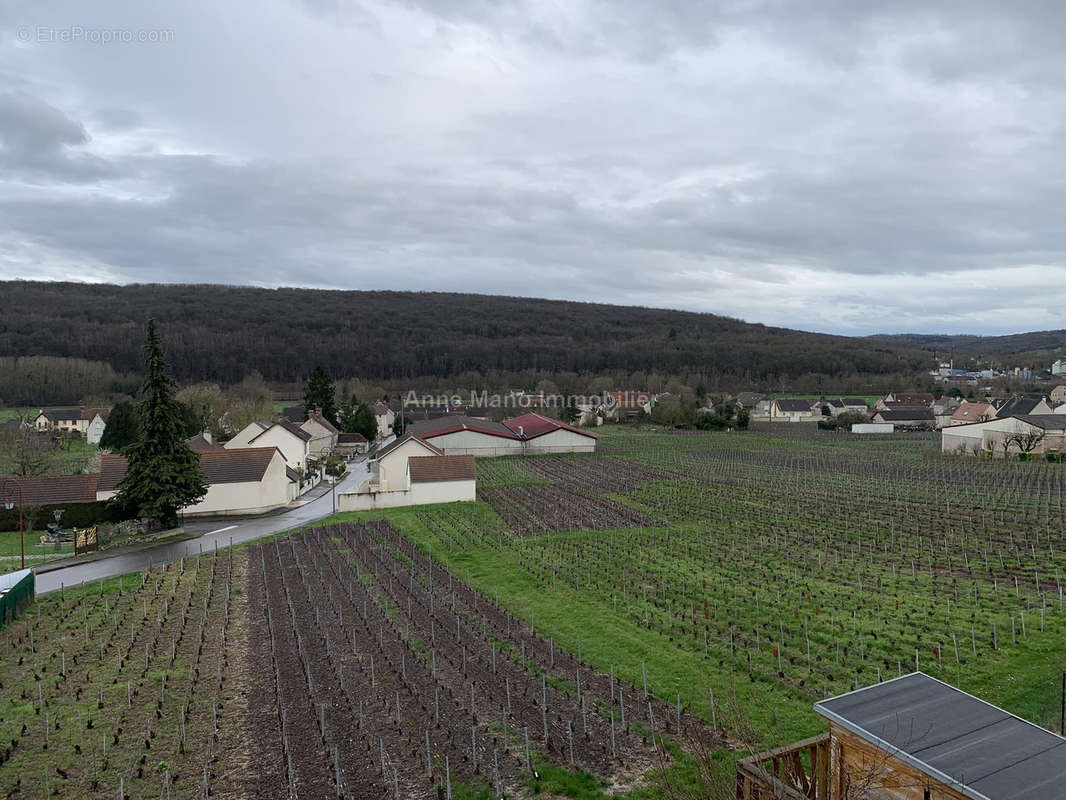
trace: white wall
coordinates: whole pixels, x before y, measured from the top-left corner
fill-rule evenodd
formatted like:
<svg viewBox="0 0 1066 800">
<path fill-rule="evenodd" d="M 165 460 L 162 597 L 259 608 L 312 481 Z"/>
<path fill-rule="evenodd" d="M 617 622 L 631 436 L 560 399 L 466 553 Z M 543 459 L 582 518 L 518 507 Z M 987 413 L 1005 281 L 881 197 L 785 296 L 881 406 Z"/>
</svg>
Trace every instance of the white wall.
<svg viewBox="0 0 1066 800">
<path fill-rule="evenodd" d="M 429 443 L 443 450 L 446 455 L 466 455 L 485 456 L 516 455 L 521 454 L 524 450 L 522 441 L 498 436 L 494 436 L 470 430 L 463 430 L 426 439 Z"/>
<path fill-rule="evenodd" d="M 104 431 L 106 424 L 100 416 L 96 415 L 89 425 L 86 431 L 86 440 L 88 444 L 98 445 Z"/>
<path fill-rule="evenodd" d="M 261 481 L 234 483 L 218 483 L 209 485 L 207 493 L 200 502 L 183 510 L 184 516 L 211 515 L 234 515 L 262 513 L 286 505 L 290 499 L 290 484 L 287 478 L 283 459 L 275 455 Z M 97 492 L 97 500 L 106 500 L 116 496 L 116 491 Z"/>
<path fill-rule="evenodd" d="M 244 448 L 250 447 L 251 440 L 263 432 L 263 428 L 253 422 L 238 432 L 229 440 L 222 445 L 227 449 Z"/>
<path fill-rule="evenodd" d="M 371 477 L 370 482 L 377 482 L 387 489 L 406 490 L 408 486 L 408 458 L 413 457 L 439 455 L 415 439 L 409 439 L 389 452 L 383 457 L 377 460 L 372 468 L 377 473 Z"/>
<path fill-rule="evenodd" d="M 415 483 L 408 489 L 374 492 L 344 492 L 337 495 L 338 511 L 361 511 L 424 504 L 474 501 L 476 497 L 476 479 L 467 480 Z"/>
<path fill-rule="evenodd" d="M 597 440 L 565 429 L 559 429 L 532 439 L 526 442 L 526 452 L 530 454 L 539 453 L 558 453 L 575 452 L 586 453 L 595 451 Z"/>
</svg>

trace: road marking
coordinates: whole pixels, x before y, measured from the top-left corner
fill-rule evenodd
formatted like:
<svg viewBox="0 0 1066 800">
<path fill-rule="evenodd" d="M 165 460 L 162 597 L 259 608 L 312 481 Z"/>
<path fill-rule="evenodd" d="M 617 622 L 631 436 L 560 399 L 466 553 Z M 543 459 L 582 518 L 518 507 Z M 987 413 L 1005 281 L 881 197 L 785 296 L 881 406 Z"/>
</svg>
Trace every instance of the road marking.
<svg viewBox="0 0 1066 800">
<path fill-rule="evenodd" d="M 239 525 L 232 525 L 225 527 L 209 532 L 204 535 L 211 535 L 220 533 L 237 528 Z"/>
</svg>

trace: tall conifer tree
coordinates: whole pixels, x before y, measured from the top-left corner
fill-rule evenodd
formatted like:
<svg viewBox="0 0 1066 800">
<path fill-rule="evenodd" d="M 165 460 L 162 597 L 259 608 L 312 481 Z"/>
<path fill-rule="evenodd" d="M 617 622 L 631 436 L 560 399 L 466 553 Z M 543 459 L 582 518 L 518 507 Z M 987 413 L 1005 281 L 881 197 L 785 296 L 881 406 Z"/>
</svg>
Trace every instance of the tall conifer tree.
<svg viewBox="0 0 1066 800">
<path fill-rule="evenodd" d="M 120 484 L 116 502 L 131 513 L 160 520 L 164 527 L 175 526 L 179 510 L 204 498 L 208 488 L 197 456 L 187 445 L 181 404 L 175 399 L 176 383 L 167 372 L 163 348 L 154 320 L 149 320 L 144 350 L 146 375 L 141 392 L 138 439 L 126 451 L 128 463 L 126 474 Z"/>
<path fill-rule="evenodd" d="M 315 409 L 320 409 L 323 416 L 333 424 L 337 426 L 337 410 L 335 396 L 335 391 L 332 380 L 321 366 L 316 366 L 313 371 L 306 385 L 304 396 L 305 407 L 308 414 Z"/>
</svg>

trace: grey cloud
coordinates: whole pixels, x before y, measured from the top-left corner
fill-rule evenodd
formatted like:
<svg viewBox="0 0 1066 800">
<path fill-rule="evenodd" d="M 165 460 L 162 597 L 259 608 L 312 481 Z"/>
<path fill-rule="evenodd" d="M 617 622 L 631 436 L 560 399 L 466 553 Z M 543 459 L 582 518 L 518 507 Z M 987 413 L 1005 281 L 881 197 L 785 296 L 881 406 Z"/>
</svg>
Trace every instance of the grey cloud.
<svg viewBox="0 0 1066 800">
<path fill-rule="evenodd" d="M 876 6 L 843 0 L 811 5 L 774 0 L 704 4 L 678 0 L 655 4 L 599 0 L 570 4 L 405 0 L 289 0 L 260 15 L 255 7 L 190 0 L 187 8 L 139 7 L 136 25 L 176 28 L 175 41 L 161 48 L 16 46 L 0 38 L 11 92 L 0 97 L 0 276 L 193 281 L 493 292 L 692 308 L 805 328 L 857 333 L 890 330 L 1021 330 L 1052 316 L 1063 297 L 1034 290 L 1034 274 L 1066 274 L 1066 235 L 1060 221 L 1066 190 L 1061 154 L 1066 111 L 1056 5 L 1036 8 L 903 2 Z M 12 20 L 59 24 L 83 6 L 59 0 L 45 10 L 29 2 Z M 124 7 L 102 3 L 109 25 L 123 19 Z"/>
<path fill-rule="evenodd" d="M 88 144 L 89 136 L 84 126 L 53 106 L 23 92 L 0 94 L 0 166 L 12 173 L 76 181 L 95 180 L 112 174 L 112 169 L 104 160 L 88 153 L 78 152 L 72 149 Z"/>
</svg>

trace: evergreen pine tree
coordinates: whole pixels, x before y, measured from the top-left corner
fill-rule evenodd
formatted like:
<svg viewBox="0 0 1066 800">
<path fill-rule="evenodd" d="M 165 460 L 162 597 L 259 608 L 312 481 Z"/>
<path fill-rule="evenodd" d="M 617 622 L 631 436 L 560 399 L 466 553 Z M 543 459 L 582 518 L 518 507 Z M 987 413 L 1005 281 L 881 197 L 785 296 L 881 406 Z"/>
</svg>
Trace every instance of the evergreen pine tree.
<svg viewBox="0 0 1066 800">
<path fill-rule="evenodd" d="M 208 490 L 201 468 L 198 455 L 187 447 L 182 408 L 175 398 L 176 382 L 167 374 L 163 348 L 154 320 L 149 320 L 144 350 L 147 375 L 142 386 L 139 410 L 139 432 L 137 440 L 126 449 L 127 471 L 119 486 L 116 503 L 132 514 L 158 519 L 165 527 L 175 526 L 179 510 L 202 499 Z"/>
<path fill-rule="evenodd" d="M 123 401 L 118 403 L 111 409 L 107 422 L 99 443 L 100 447 L 115 453 L 122 452 L 137 441 L 139 433 L 139 425 L 137 408 L 130 402 Z"/>
<path fill-rule="evenodd" d="M 304 395 L 304 403 L 308 414 L 315 409 L 320 409 L 323 416 L 333 424 L 337 425 L 337 410 L 333 382 L 322 366 L 316 366 L 306 384 Z"/>
</svg>

